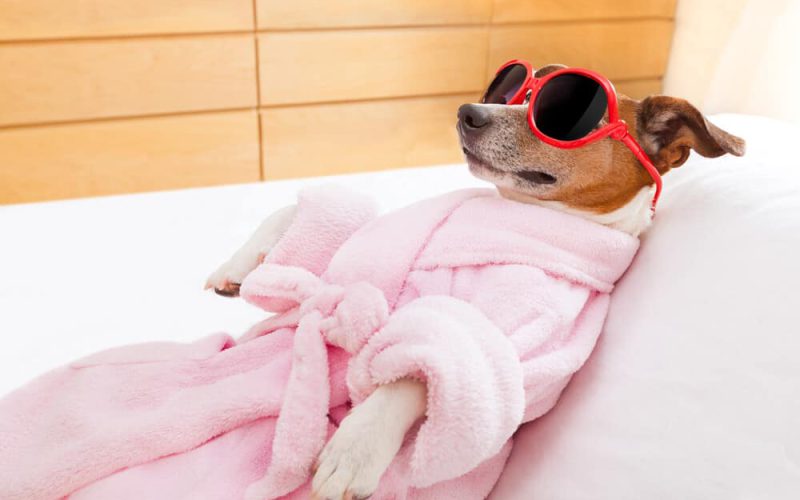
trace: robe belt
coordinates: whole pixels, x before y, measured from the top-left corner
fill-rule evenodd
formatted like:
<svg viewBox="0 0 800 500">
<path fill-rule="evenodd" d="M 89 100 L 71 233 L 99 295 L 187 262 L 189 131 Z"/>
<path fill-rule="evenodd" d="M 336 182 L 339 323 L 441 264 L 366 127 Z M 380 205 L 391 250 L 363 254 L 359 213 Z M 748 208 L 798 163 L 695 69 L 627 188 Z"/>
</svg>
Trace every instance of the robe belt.
<svg viewBox="0 0 800 500">
<path fill-rule="evenodd" d="M 272 461 L 264 478 L 248 487 L 246 500 L 261 500 L 286 495 L 300 486 L 309 478 L 315 461 L 327 439 L 330 426 L 327 415 L 329 410 L 330 380 L 326 344 L 339 347 L 352 354 L 357 353 L 367 342 L 371 336 L 384 326 L 388 318 L 388 304 L 382 291 L 371 284 L 360 282 L 342 286 L 328 283 L 305 269 L 269 264 L 260 270 L 256 294 L 261 296 L 285 301 L 296 306 L 282 314 L 300 317 L 294 337 L 292 364 L 285 397 L 278 418 L 273 444 Z"/>
</svg>

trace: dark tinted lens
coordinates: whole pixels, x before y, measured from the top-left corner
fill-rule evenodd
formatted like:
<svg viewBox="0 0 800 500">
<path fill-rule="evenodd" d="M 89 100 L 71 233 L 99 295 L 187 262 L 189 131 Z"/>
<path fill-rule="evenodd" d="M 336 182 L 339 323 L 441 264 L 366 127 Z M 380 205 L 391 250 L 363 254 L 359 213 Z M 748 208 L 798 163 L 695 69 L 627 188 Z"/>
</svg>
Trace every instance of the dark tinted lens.
<svg viewBox="0 0 800 500">
<path fill-rule="evenodd" d="M 590 78 L 575 74 L 565 74 L 556 77 L 549 81 L 539 92 L 535 101 L 533 115 L 536 126 L 543 133 L 552 138 L 566 141 L 579 139 L 589 134 L 601 120 L 607 108 L 607 97 L 605 92 L 598 82 Z"/>
<path fill-rule="evenodd" d="M 518 64 L 513 64 L 499 72 L 488 88 L 482 100 L 483 103 L 496 104 L 507 104 L 516 93 L 517 93 L 527 77 L 527 71 L 524 65 Z"/>
</svg>

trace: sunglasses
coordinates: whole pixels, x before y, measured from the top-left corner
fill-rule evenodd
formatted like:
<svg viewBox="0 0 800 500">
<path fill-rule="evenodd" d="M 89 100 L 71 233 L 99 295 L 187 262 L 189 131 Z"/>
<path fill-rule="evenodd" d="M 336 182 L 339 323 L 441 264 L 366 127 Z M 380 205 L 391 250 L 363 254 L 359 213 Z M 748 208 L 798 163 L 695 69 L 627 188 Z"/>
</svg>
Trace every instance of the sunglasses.
<svg viewBox="0 0 800 500">
<path fill-rule="evenodd" d="M 629 132 L 627 124 L 619 116 L 618 101 L 615 89 L 609 80 L 596 72 L 579 68 L 566 68 L 554 71 L 541 78 L 535 78 L 532 66 L 526 61 L 512 60 L 500 67 L 481 100 L 482 103 L 515 105 L 528 103 L 527 119 L 530 129 L 537 138 L 550 145 L 566 149 L 577 148 L 610 137 L 626 145 L 655 182 L 656 191 L 651 205 L 654 212 L 662 188 L 661 176 L 643 149 Z M 608 123 L 601 124 L 606 112 L 608 116 Z"/>
</svg>

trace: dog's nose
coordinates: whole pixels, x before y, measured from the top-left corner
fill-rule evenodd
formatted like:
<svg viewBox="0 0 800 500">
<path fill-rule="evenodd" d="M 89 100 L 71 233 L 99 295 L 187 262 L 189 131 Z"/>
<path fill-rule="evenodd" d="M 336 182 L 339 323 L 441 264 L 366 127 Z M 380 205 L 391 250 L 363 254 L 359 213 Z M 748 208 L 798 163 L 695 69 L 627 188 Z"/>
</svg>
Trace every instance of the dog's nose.
<svg viewBox="0 0 800 500">
<path fill-rule="evenodd" d="M 458 111 L 458 118 L 461 124 L 462 128 L 465 132 L 473 132 L 488 126 L 491 122 L 489 111 L 486 106 L 475 104 L 463 104 Z"/>
</svg>

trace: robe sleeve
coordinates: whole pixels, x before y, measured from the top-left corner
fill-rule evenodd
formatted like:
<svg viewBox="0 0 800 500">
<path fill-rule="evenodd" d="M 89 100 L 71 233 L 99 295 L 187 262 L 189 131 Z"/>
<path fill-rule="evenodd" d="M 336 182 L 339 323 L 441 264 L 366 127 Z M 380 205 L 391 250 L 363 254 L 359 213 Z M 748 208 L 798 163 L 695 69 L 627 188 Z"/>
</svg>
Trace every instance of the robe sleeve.
<svg viewBox="0 0 800 500">
<path fill-rule="evenodd" d="M 594 349 L 603 326 L 609 303 L 609 294 L 594 292 L 576 318 L 570 322 L 569 335 L 554 342 L 541 353 L 536 353 L 536 348 L 523 349 L 517 348 L 520 353 L 526 402 L 523 423 L 533 420 L 547 413 L 555 404 L 575 373 L 582 368 Z"/>
<path fill-rule="evenodd" d="M 376 205 L 372 199 L 348 189 L 333 185 L 324 185 L 302 190 L 298 196 L 297 209 L 291 223 L 283 235 L 266 257 L 263 264 L 247 276 L 242 285 L 242 296 L 249 302 L 271 312 L 283 312 L 295 304 L 289 301 L 267 297 L 258 293 L 258 283 L 264 267 L 273 264 L 303 268 L 318 276 L 324 272 L 333 256 L 341 246 L 346 241 L 359 229 L 375 218 L 377 214 Z"/>
<path fill-rule="evenodd" d="M 381 330 L 374 334 L 351 362 L 347 379 L 353 401 L 358 404 L 378 386 L 405 377 L 419 378 L 427 384 L 427 405 L 426 416 L 412 444 L 411 481 L 415 487 L 424 487 L 465 474 L 499 452 L 521 422 L 524 408 L 524 396 L 521 366 L 514 348 L 502 332 L 478 309 L 464 301 L 446 296 L 426 296 L 412 301 L 395 311 Z"/>
</svg>

